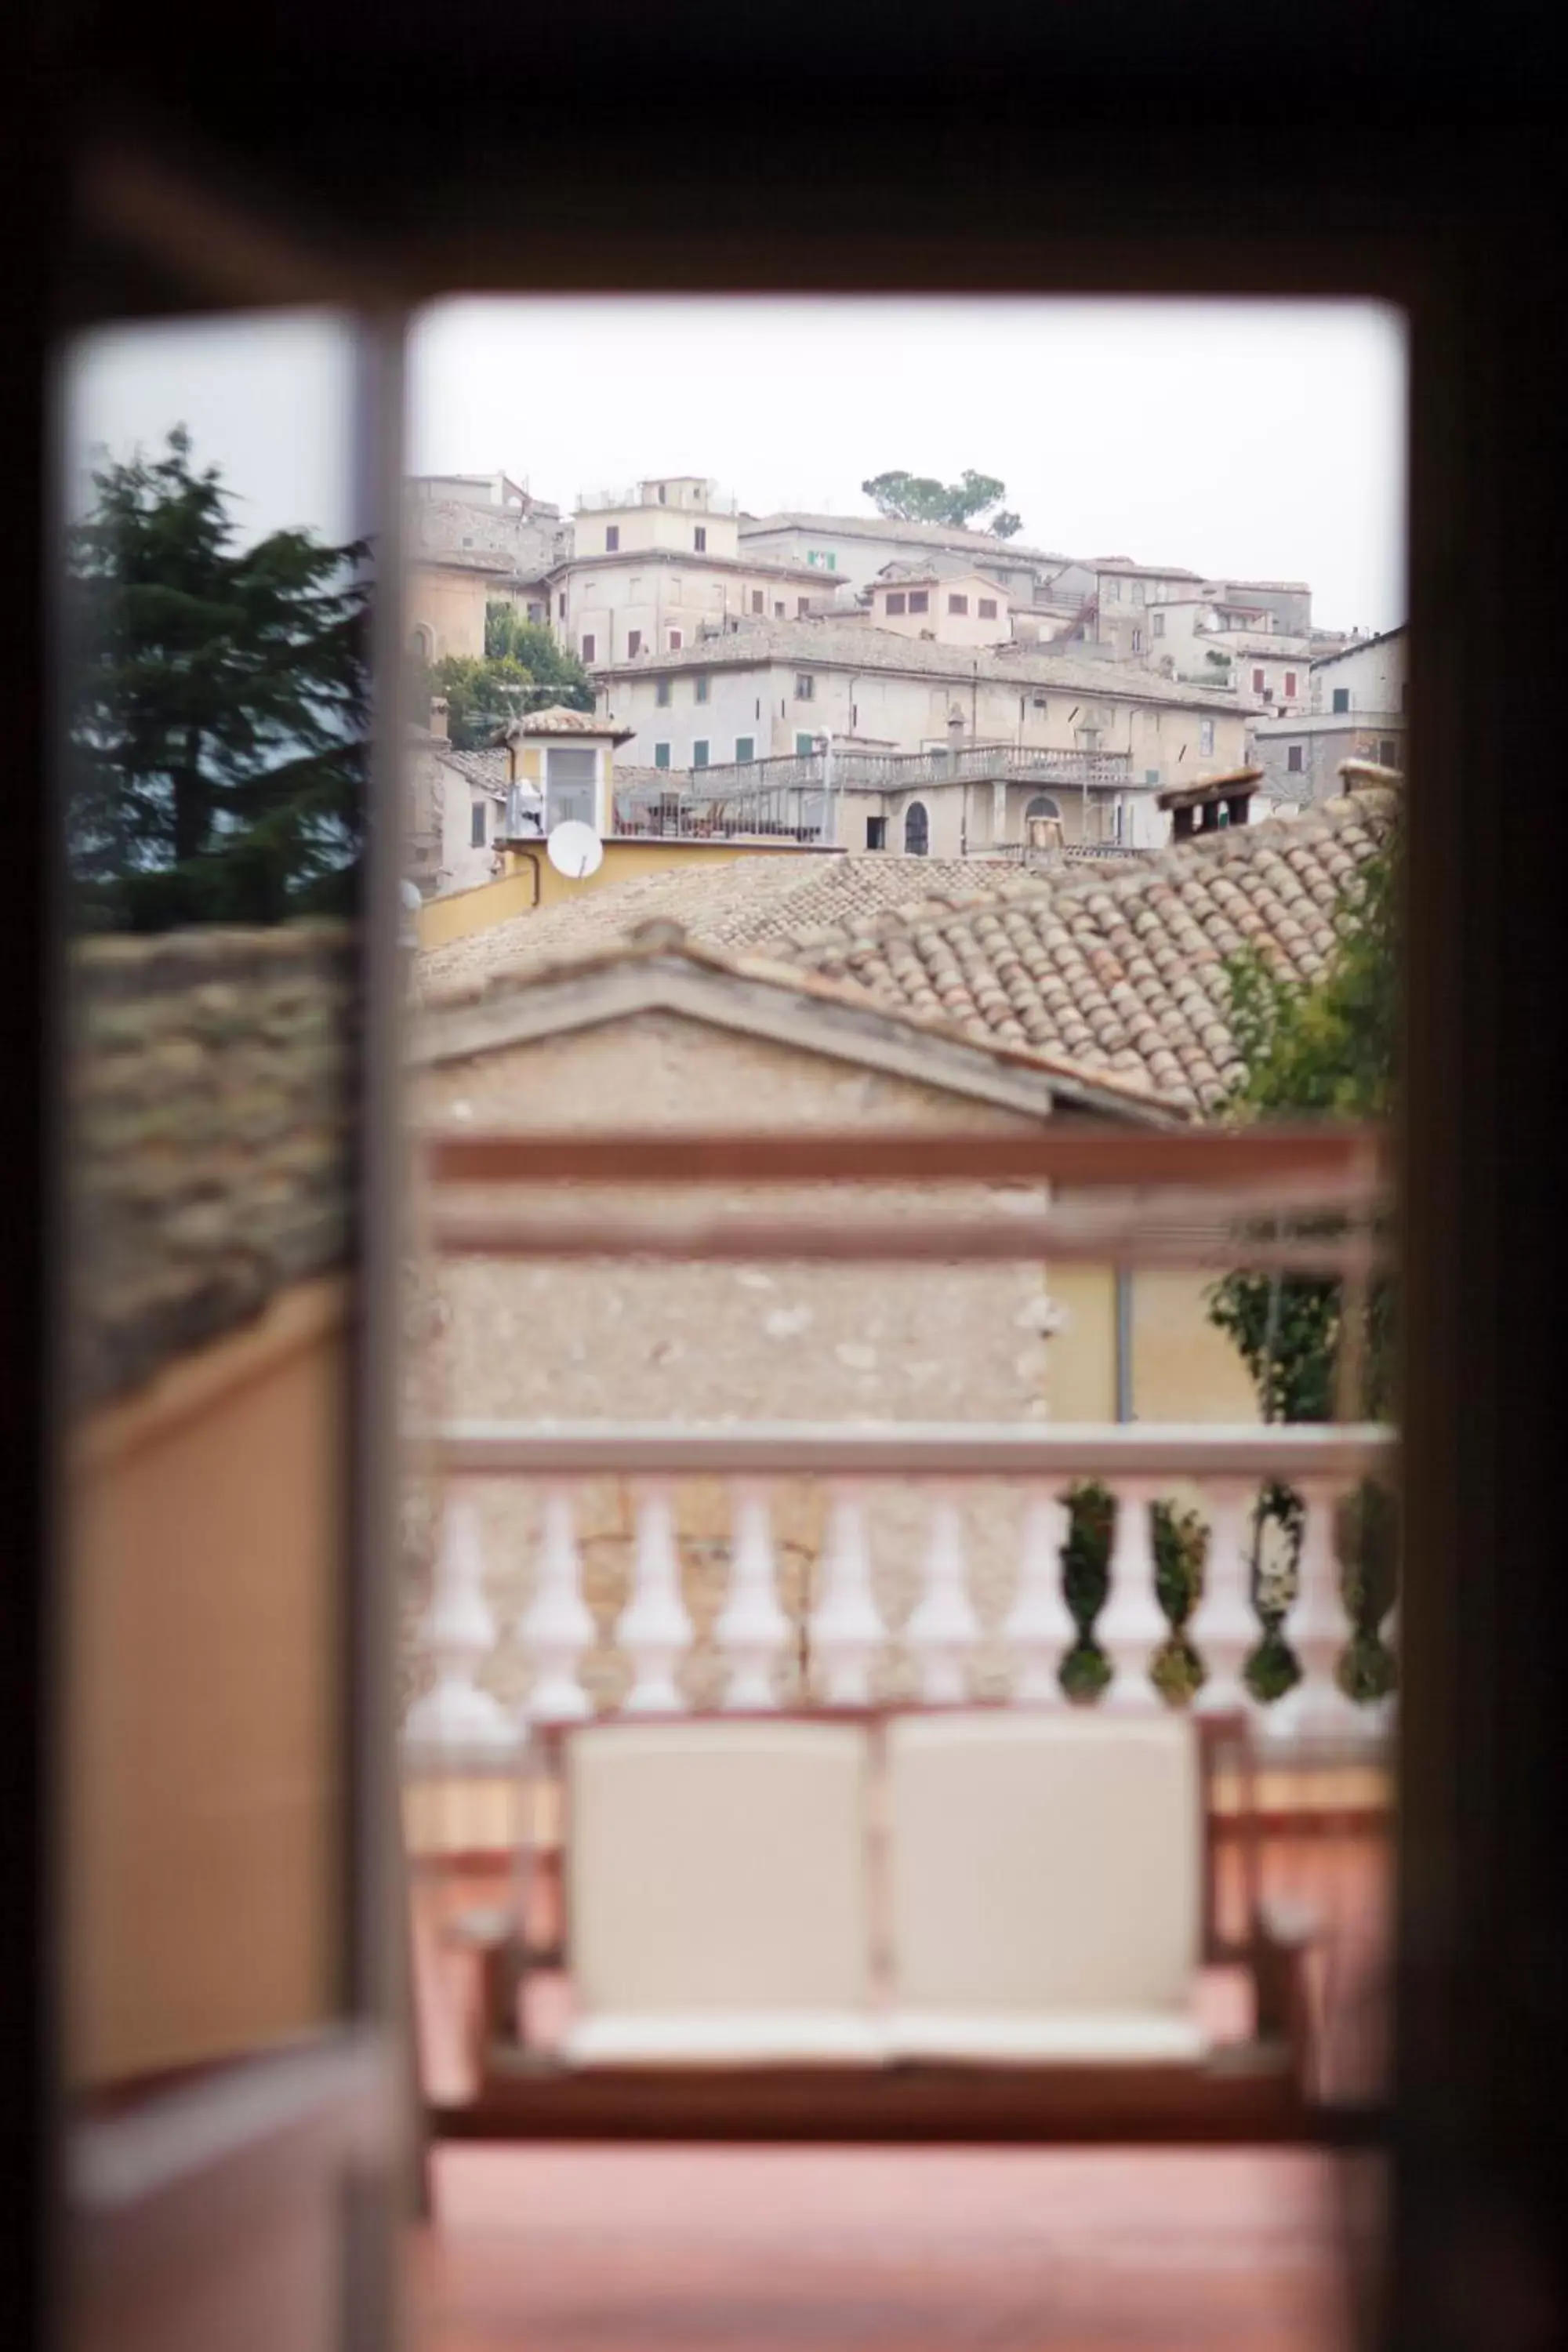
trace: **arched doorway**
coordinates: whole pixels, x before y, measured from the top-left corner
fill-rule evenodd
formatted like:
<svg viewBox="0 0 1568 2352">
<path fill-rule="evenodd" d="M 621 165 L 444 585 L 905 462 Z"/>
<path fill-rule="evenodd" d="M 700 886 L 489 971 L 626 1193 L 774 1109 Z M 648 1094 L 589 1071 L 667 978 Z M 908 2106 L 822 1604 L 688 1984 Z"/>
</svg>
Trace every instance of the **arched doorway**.
<svg viewBox="0 0 1568 2352">
<path fill-rule="evenodd" d="M 1030 800 L 1026 811 L 1026 821 L 1040 818 L 1059 822 L 1061 817 L 1060 808 L 1052 796 L 1040 793 Z"/>
<path fill-rule="evenodd" d="M 434 660 L 434 633 L 426 625 L 416 625 L 410 631 L 407 649 L 410 659 L 425 667 L 432 667 Z"/>
<path fill-rule="evenodd" d="M 904 814 L 903 846 L 905 855 L 923 856 L 929 854 L 929 818 L 925 804 L 918 800 L 909 803 Z"/>
</svg>

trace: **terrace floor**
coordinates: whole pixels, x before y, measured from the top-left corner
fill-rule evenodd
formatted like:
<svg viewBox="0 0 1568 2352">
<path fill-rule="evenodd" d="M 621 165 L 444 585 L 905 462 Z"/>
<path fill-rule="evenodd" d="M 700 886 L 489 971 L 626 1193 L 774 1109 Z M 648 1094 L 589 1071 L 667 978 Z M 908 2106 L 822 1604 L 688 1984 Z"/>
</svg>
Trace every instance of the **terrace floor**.
<svg viewBox="0 0 1568 2352">
<path fill-rule="evenodd" d="M 1229 2150 L 584 2147 L 458 2146 L 436 2156 L 437 2221 L 415 2244 L 415 2352 L 1354 2352 L 1351 2221 L 1363 2248 L 1375 2231 L 1375 2172 L 1313 2152 Z M 1381 1838 L 1331 1828 L 1269 1838 L 1264 1873 L 1273 1889 L 1316 1903 L 1329 1930 L 1323 1999 L 1331 2073 L 1344 2087 L 1371 2087 L 1378 2070 L 1375 1999 L 1385 1873 Z M 450 1904 L 494 1899 L 495 1888 L 469 1879 L 420 1889 L 415 1943 L 428 2067 L 448 2095 L 455 2090 L 462 1962 L 441 1948 L 437 1917 Z"/>
<path fill-rule="evenodd" d="M 584 2148 L 458 2147 L 437 2158 L 437 2224 L 416 2249 L 416 2352 L 1351 2352 L 1354 2343 L 1342 2234 L 1346 2192 L 1329 2158 L 1299 2152 L 1061 2150 Z"/>
</svg>

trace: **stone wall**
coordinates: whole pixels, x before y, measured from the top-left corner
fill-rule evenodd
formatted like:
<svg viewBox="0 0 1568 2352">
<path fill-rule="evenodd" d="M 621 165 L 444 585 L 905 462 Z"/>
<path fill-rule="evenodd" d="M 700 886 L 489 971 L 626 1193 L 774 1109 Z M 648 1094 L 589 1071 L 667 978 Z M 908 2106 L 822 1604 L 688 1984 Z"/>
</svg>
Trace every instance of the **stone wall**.
<svg viewBox="0 0 1568 2352">
<path fill-rule="evenodd" d="M 86 941 L 76 950 L 66 1158 L 70 1213 L 70 1380 L 77 1407 L 93 1406 L 139 1385 L 167 1362 L 249 1321 L 283 1287 L 341 1265 L 347 1258 L 357 1051 L 354 938 L 348 925 L 310 922 L 265 930 L 207 930 Z"/>
<path fill-rule="evenodd" d="M 1052 1313 L 1040 1265 L 501 1263 L 454 1258 L 434 1274 L 421 1356 L 435 1412 L 458 1419 L 1016 1421 L 1045 1417 Z M 668 1013 L 648 1013 L 436 1066 L 418 1078 L 418 1115 L 435 1123 L 489 1129 L 612 1128 L 1027 1131 L 1033 1120 L 889 1074 L 848 1066 L 816 1051 L 726 1034 Z M 600 1632 L 583 1680 L 599 1704 L 614 1703 L 628 1674 L 613 1629 L 628 1591 L 635 1543 L 635 1496 L 624 1479 L 586 1481 L 578 1498 L 586 1592 Z M 515 1629 L 533 1588 L 539 1496 L 524 1481 L 475 1483 L 500 1640 L 488 1679 L 509 1704 L 525 1692 L 529 1670 Z M 681 1482 L 674 1502 L 685 1595 L 700 1637 L 682 1678 L 695 1703 L 713 1700 L 723 1683 L 710 1627 L 730 1583 L 731 1498 L 717 1481 Z M 910 1664 L 896 1636 L 917 1595 L 929 1498 L 912 1487 L 880 1485 L 867 1498 L 875 1582 L 894 1637 L 879 1684 L 890 1694 L 909 1686 Z M 1013 1593 L 1022 1498 L 1014 1489 L 966 1486 L 963 1505 L 976 1603 L 989 1636 L 976 1665 L 977 1689 L 1004 1688 L 1006 1660 L 994 1633 Z M 731 1188 L 710 1209 L 853 1215 L 886 1221 L 932 1213 L 936 1200 L 910 1187 Z M 817 1573 L 826 1496 L 812 1482 L 782 1482 L 773 1492 L 773 1529 L 786 1612 L 799 1627 Z M 568 1205 L 580 1216 L 632 1208 L 635 1195 L 579 1187 Z M 994 1193 L 952 1187 L 941 1199 L 954 1211 L 995 1210 Z"/>
</svg>

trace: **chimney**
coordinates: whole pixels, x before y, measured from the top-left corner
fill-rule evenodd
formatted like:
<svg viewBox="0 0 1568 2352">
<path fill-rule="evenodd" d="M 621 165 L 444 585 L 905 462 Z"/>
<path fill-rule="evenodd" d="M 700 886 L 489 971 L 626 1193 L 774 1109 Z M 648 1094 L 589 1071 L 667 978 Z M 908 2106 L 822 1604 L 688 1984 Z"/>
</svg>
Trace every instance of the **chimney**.
<svg viewBox="0 0 1568 2352">
<path fill-rule="evenodd" d="M 1256 767 L 1246 767 L 1202 780 L 1193 786 L 1163 792 L 1156 796 L 1156 806 L 1173 815 L 1173 842 L 1182 842 L 1194 835 L 1248 824 L 1250 800 L 1263 772 Z"/>
<path fill-rule="evenodd" d="M 428 732 L 445 741 L 448 736 L 448 707 L 447 699 L 441 696 L 431 698 L 429 708 Z"/>
</svg>

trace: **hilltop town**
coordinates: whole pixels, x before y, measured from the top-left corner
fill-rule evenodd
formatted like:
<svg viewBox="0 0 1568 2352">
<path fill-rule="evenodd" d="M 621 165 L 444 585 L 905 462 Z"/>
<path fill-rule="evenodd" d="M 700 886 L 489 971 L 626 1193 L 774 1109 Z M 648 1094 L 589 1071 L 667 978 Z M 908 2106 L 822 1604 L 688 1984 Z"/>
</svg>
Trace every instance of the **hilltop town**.
<svg viewBox="0 0 1568 2352">
<path fill-rule="evenodd" d="M 605 844 L 720 844 L 1008 864 L 1143 858 L 1188 830 L 1228 823 L 1232 800 L 1211 787 L 1236 778 L 1263 814 L 1307 808 L 1335 796 L 1345 761 L 1402 770 L 1407 700 L 1405 629 L 1347 635 L 1315 625 L 1310 583 L 1212 576 L 1187 565 L 1041 549 L 1014 536 L 882 514 L 751 513 L 708 478 L 678 475 L 579 495 L 568 512 L 504 474 L 418 477 L 406 485 L 407 652 L 433 689 L 414 718 L 411 879 L 424 899 L 466 891 L 510 871 L 512 844 L 537 839 L 567 816 L 591 824 Z M 571 698 L 520 695 L 513 729 L 449 726 L 440 677 L 486 659 L 521 629 L 581 681 Z M 612 856 L 603 882 L 645 867 Z"/>
</svg>

